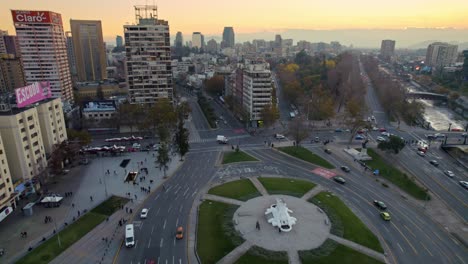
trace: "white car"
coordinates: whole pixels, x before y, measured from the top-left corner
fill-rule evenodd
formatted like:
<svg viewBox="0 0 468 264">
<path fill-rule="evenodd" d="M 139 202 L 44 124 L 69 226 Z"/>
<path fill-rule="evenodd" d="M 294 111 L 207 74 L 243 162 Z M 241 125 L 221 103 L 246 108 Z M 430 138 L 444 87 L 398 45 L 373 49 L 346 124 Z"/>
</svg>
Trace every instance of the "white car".
<svg viewBox="0 0 468 264">
<path fill-rule="evenodd" d="M 390 133 L 388 132 L 382 132 L 381 135 L 383 136 L 390 137 Z"/>
<path fill-rule="evenodd" d="M 278 139 L 285 139 L 285 136 L 281 134 L 275 134 L 275 138 Z"/>
<path fill-rule="evenodd" d="M 417 151 L 417 154 L 422 157 L 425 157 L 427 155 L 422 151 Z"/>
<path fill-rule="evenodd" d="M 131 146 L 136 149 L 140 149 L 141 147 L 141 145 L 139 143 L 135 143 Z"/>
<path fill-rule="evenodd" d="M 380 136 L 379 135 L 376 139 L 377 141 L 382 142 L 386 141 L 386 139 Z"/>
<path fill-rule="evenodd" d="M 142 219 L 146 219 L 148 214 L 148 210 L 149 211 L 147 208 L 143 208 L 140 214 L 140 218 Z"/>
<path fill-rule="evenodd" d="M 452 171 L 448 170 L 447 170 L 443 172 L 445 173 L 443 174 L 445 174 L 449 177 L 453 178 L 455 175 Z"/>
</svg>

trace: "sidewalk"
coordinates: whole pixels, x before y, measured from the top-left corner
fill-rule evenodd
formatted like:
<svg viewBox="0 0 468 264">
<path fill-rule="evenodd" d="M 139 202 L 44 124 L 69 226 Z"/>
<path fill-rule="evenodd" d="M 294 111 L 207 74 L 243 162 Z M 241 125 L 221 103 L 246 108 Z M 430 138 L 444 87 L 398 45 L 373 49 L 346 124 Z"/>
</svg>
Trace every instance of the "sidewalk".
<svg viewBox="0 0 468 264">
<path fill-rule="evenodd" d="M 23 216 L 20 209 L 23 205 L 13 212 L 13 215 L 4 220 L 0 226 L 0 248 L 4 248 L 6 254 L 2 257 L 2 261 L 12 262 L 24 255 L 29 247 L 35 248 L 40 244 L 43 237 L 47 238 L 51 236 L 56 224 L 58 229 L 64 226 L 65 222 L 70 223 L 78 217 L 78 210 L 81 216 L 84 209 L 89 210 L 98 205 L 112 195 L 126 197 L 133 200 L 135 206 L 142 202 L 149 193 L 141 191 L 141 186 L 154 191 L 164 180 L 162 171 L 155 167 L 154 163 L 153 152 L 135 152 L 113 157 L 101 157 L 92 159 L 89 165 L 73 167 L 68 175 L 60 176 L 56 184 L 49 184 L 48 188 L 50 192 L 58 193 L 62 195 L 66 192 L 73 192 L 72 197 L 65 197 L 61 206 L 57 208 L 47 208 L 37 205 L 33 208 L 34 212 L 33 216 Z M 127 172 L 131 170 L 139 171 L 142 166 L 148 168 L 148 175 L 142 173 L 138 176 L 145 176 L 145 180 L 137 181 L 138 185 L 133 185 L 129 183 L 124 183 L 124 178 Z M 173 157 L 166 175 L 171 175 L 181 164 L 178 157 Z M 119 167 L 123 159 L 131 159 L 126 168 Z M 54 221 L 47 224 L 43 223 L 45 216 L 51 216 Z M 27 238 L 21 238 L 20 233 L 25 231 L 29 234 Z M 98 240 L 95 245 L 98 249 L 103 242 Z M 110 237 L 112 233 L 101 231 Z M 75 248 L 76 243 L 66 251 Z M 90 248 L 94 243 L 89 243 Z M 107 168 L 110 173 L 106 174 Z M 117 226 L 113 223 L 112 227 Z"/>
</svg>

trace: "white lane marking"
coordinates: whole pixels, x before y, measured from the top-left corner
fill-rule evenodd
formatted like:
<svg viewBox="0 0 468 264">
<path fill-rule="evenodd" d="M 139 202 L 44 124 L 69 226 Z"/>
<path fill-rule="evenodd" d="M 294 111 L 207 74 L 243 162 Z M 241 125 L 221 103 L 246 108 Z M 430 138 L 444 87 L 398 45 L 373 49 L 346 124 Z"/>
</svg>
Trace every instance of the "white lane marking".
<svg viewBox="0 0 468 264">
<path fill-rule="evenodd" d="M 178 226 L 179 218 L 177 218 L 176 223 L 176 228 Z"/>
<path fill-rule="evenodd" d="M 151 234 L 153 234 L 154 230 L 154 224 L 152 227 Z"/>
<path fill-rule="evenodd" d="M 140 227 L 141 230 L 142 228 L 144 223 L 142 223 Z"/>
<path fill-rule="evenodd" d="M 182 262 L 180 258 L 179 259 L 179 264 L 183 263 Z"/>
<path fill-rule="evenodd" d="M 159 194 L 155 197 L 154 201 L 155 199 L 155 201 L 159 198 L 160 194 Z"/>
<path fill-rule="evenodd" d="M 167 264 L 168 262 L 167 258 L 165 263 Z"/>
<path fill-rule="evenodd" d="M 174 257 L 173 255 L 173 259 L 172 263 L 174 264 Z"/>
<path fill-rule="evenodd" d="M 166 224 L 166 220 L 165 220 L 163 225 L 163 229 L 165 229 Z"/>
<path fill-rule="evenodd" d="M 187 188 L 183 194 L 184 198 L 185 196 L 186 195 L 190 188 L 188 186 Z"/>
<path fill-rule="evenodd" d="M 160 246 L 162 249 L 163 243 L 163 238 L 161 238 L 160 242 Z"/>
<path fill-rule="evenodd" d="M 172 208 L 172 205 L 171 205 L 168 210 L 168 212 L 170 212 Z"/>
<path fill-rule="evenodd" d="M 150 248 L 151 240 L 151 239 L 150 237 L 148 244 L 148 248 Z"/>
<path fill-rule="evenodd" d="M 390 233 L 390 232 L 386 226 L 385 225 L 383 226 L 386 231 L 386 232 Z"/>
<path fill-rule="evenodd" d="M 156 216 L 159 214 L 160 208 L 158 208 L 158 210 L 156 214 Z"/>
<path fill-rule="evenodd" d="M 183 205 L 181 205 L 179 209 L 179 212 L 181 212 L 183 208 Z"/>
<path fill-rule="evenodd" d="M 158 257 L 158 259 L 157 263 L 160 263 L 160 257 Z"/>
<path fill-rule="evenodd" d="M 136 239 L 134 248 L 137 248 L 138 240 L 137 241 Z"/>
<path fill-rule="evenodd" d="M 403 253 L 404 251 L 400 244 L 398 242 L 397 244 L 398 246 Z"/>
<path fill-rule="evenodd" d="M 173 243 L 174 245 L 175 247 L 176 241 L 175 237 Z"/>
<path fill-rule="evenodd" d="M 191 196 L 192 197 L 196 194 L 197 190 L 196 192 L 195 190 Z"/>
</svg>

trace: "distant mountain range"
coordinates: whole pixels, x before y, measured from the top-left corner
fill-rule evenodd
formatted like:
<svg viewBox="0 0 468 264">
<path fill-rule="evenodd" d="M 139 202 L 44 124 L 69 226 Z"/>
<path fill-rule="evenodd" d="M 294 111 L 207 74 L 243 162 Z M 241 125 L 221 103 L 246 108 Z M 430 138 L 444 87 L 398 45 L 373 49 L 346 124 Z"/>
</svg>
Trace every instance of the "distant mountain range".
<svg viewBox="0 0 468 264">
<path fill-rule="evenodd" d="M 254 39 L 274 40 L 276 34 L 281 34 L 283 39 L 293 38 L 295 44 L 297 41 L 304 40 L 312 42 L 325 42 L 338 41 L 343 45 L 365 48 L 380 48 L 381 40 L 386 39 L 391 39 L 396 41 L 396 48 L 408 48 L 413 49 L 426 48 L 431 43 L 436 41 L 447 42 L 459 45 L 458 50 L 468 49 L 468 29 L 462 29 L 446 28 L 442 29 L 434 28 L 408 28 L 403 30 L 393 29 L 364 29 L 320 30 L 296 29 L 285 29 L 274 31 L 266 31 L 246 34 L 236 33 L 236 42 L 252 41 Z M 218 36 L 205 36 L 205 42 L 213 38 L 219 41 L 221 38 L 219 34 Z M 186 36 L 185 40 L 190 40 L 192 36 Z"/>
</svg>

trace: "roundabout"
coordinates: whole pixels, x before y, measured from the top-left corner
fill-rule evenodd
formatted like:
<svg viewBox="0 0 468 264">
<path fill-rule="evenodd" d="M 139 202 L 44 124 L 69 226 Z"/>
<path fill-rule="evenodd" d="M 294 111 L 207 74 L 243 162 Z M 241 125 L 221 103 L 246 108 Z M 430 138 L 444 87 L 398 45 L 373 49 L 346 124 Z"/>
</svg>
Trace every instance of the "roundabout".
<svg viewBox="0 0 468 264">
<path fill-rule="evenodd" d="M 385 263 L 386 259 L 377 237 L 334 194 L 309 181 L 278 176 L 244 178 L 213 184 L 207 188 L 207 192 L 203 195 L 198 209 L 197 234 L 190 240 L 195 240 L 193 251 L 199 263 L 219 263 L 223 264 L 266 263 L 270 264 L 295 263 Z"/>
</svg>

